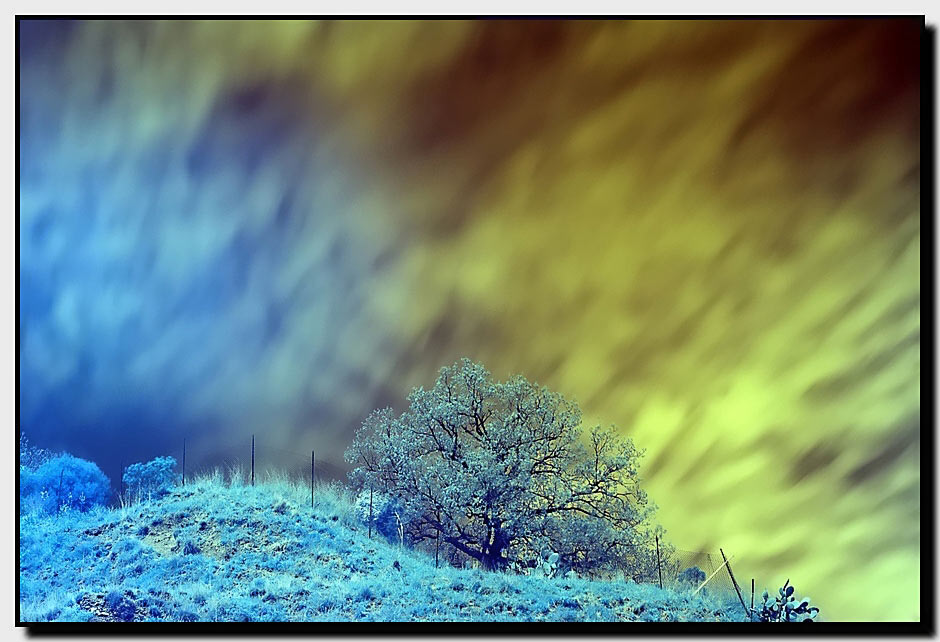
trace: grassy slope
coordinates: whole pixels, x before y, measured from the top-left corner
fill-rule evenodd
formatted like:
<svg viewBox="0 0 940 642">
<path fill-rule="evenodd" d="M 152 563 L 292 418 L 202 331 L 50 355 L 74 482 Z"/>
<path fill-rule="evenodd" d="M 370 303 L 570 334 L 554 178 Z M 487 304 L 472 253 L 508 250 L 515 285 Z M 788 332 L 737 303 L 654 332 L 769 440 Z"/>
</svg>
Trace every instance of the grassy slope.
<svg viewBox="0 0 940 642">
<path fill-rule="evenodd" d="M 739 620 L 742 616 L 728 603 L 630 582 L 598 582 L 518 576 L 444 567 L 435 570 L 433 557 L 396 546 L 374 533 L 371 541 L 352 513 L 350 499 L 326 487 L 318 489 L 315 507 L 310 506 L 309 488 L 275 480 L 254 487 L 225 484 L 217 475 L 177 489 L 167 497 L 121 509 L 101 509 L 85 514 L 64 514 L 57 517 L 21 516 L 21 619 L 25 621 L 202 620 L 222 621 L 341 620 L 390 621 L 521 620 L 664 621 Z"/>
</svg>

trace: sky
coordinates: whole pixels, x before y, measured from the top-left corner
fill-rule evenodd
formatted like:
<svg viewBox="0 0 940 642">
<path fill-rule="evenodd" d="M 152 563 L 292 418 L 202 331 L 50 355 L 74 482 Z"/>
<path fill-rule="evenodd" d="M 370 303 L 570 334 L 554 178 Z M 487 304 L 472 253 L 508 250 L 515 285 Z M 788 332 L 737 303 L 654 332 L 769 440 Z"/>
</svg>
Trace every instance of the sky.
<svg viewBox="0 0 940 642">
<path fill-rule="evenodd" d="M 116 484 L 122 466 L 168 453 L 179 458 L 186 438 L 188 471 L 246 461 L 254 434 L 259 469 L 301 471 L 316 449 L 319 476 L 343 478 L 342 452 L 373 407 L 403 408 L 411 387 L 432 385 L 439 368 L 467 355 L 502 379 L 517 372 L 578 402 L 588 425 L 612 425 L 646 451 L 641 474 L 675 547 L 733 553 L 735 574 L 772 589 L 788 578 L 836 620 L 918 619 L 920 552 L 920 28 L 913 21 L 469 21 L 26 21 L 19 23 L 19 391 L 20 429 L 33 443 L 95 460 Z"/>
</svg>

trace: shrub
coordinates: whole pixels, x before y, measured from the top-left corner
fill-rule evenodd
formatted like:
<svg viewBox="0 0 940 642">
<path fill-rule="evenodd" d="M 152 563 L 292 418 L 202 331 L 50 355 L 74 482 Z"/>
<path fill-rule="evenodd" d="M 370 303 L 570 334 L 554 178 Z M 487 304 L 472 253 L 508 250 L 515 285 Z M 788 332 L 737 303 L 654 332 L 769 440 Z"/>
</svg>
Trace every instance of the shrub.
<svg viewBox="0 0 940 642">
<path fill-rule="evenodd" d="M 158 497 L 166 493 L 180 477 L 174 470 L 176 465 L 175 457 L 160 457 L 145 463 L 136 463 L 126 468 L 123 475 L 123 481 L 130 496 L 139 498 L 148 497 Z"/>
<path fill-rule="evenodd" d="M 372 529 L 392 542 L 397 543 L 401 541 L 411 542 L 403 528 L 410 518 L 403 503 L 392 496 L 385 493 L 376 491 L 372 493 Z M 369 490 L 364 490 L 356 497 L 355 508 L 357 516 L 364 524 L 368 525 L 370 512 L 370 494 Z M 403 531 L 399 530 L 401 525 Z"/>
<path fill-rule="evenodd" d="M 805 597 L 801 600 L 797 601 L 794 588 L 788 581 L 778 591 L 778 595 L 771 597 L 766 589 L 762 594 L 762 602 L 753 610 L 752 619 L 756 621 L 767 622 L 812 622 L 819 613 L 820 609 L 814 606 L 809 606 L 810 598 Z"/>
<path fill-rule="evenodd" d="M 696 588 L 702 584 L 706 579 L 706 573 L 696 566 L 692 566 L 683 570 L 677 577 L 677 581 L 681 584 L 685 584 Z"/>
<path fill-rule="evenodd" d="M 60 454 L 49 450 L 37 447 L 29 443 L 29 441 L 25 433 L 21 432 L 20 435 L 19 450 L 20 464 L 21 470 L 35 471 L 43 464 L 59 455 Z"/>
<path fill-rule="evenodd" d="M 405 534 L 416 543 L 438 539 L 489 569 L 502 569 L 514 562 L 527 563 L 547 548 L 559 553 L 562 567 L 586 574 L 626 569 L 639 581 L 657 575 L 654 537 L 663 531 L 649 522 L 654 509 L 638 481 L 638 461 L 641 455 L 630 440 L 610 430 L 593 429 L 585 440 L 581 435 L 581 413 L 576 404 L 517 375 L 506 382 L 494 382 L 483 366 L 465 359 L 442 370 L 432 390 L 416 388 L 409 397 L 409 409 L 399 417 L 389 408 L 374 412 L 364 422 L 345 458 L 356 467 L 349 475 L 356 488 L 381 490 L 399 501 L 409 515 Z"/>
<path fill-rule="evenodd" d="M 543 551 L 539 559 L 537 560 L 536 565 L 531 573 L 532 576 L 552 578 L 559 574 L 559 564 L 560 558 L 559 554 L 551 551 Z"/>
<path fill-rule="evenodd" d="M 132 621 L 136 610 L 136 605 L 132 599 L 130 599 L 129 594 L 124 594 L 119 591 L 113 590 L 106 595 L 105 603 L 110 612 L 120 621 Z"/>
<path fill-rule="evenodd" d="M 20 496 L 27 513 L 35 510 L 52 515 L 61 510 L 76 510 L 85 512 L 97 505 L 104 505 L 110 497 L 110 482 L 97 465 L 92 462 L 66 454 L 62 454 L 46 461 L 33 471 L 22 469 L 20 480 Z"/>
</svg>

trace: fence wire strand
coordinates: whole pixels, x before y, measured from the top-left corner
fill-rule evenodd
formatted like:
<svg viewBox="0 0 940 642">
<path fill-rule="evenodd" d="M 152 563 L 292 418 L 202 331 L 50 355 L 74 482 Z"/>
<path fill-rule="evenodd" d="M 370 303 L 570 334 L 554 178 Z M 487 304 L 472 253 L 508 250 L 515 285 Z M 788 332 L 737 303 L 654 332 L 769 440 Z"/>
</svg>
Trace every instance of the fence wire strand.
<svg viewBox="0 0 940 642">
<path fill-rule="evenodd" d="M 727 569 L 721 568 L 724 563 L 720 551 L 695 551 L 675 549 L 670 559 L 663 562 L 663 579 L 664 587 L 675 588 L 684 588 L 690 584 L 682 579 L 682 572 L 693 567 L 697 567 L 708 577 L 714 575 L 708 582 L 705 588 L 710 594 L 735 595 L 735 590 Z M 750 593 L 750 579 L 747 579 L 747 592 Z M 740 590 L 745 591 L 743 584 Z M 720 568 L 719 572 L 715 573 Z"/>
</svg>

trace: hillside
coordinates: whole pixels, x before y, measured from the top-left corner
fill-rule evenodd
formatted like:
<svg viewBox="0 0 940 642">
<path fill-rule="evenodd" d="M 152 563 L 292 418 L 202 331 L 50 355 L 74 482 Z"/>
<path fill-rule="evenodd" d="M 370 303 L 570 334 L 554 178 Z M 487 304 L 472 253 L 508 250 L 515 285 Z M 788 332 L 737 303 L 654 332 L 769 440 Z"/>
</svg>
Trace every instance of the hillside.
<svg viewBox="0 0 940 642">
<path fill-rule="evenodd" d="M 217 474 L 175 489 L 163 498 L 114 509 L 97 508 L 87 513 L 63 513 L 56 517 L 20 516 L 20 616 L 22 621 L 640 621 L 724 621 L 744 619 L 731 602 L 702 596 L 628 582 L 607 582 L 488 573 L 477 569 L 435 568 L 433 557 L 403 548 L 373 533 L 372 540 L 353 514 L 351 499 L 338 487 L 320 486 L 311 507 L 309 487 L 273 479 L 254 487 L 225 481 Z"/>
</svg>

